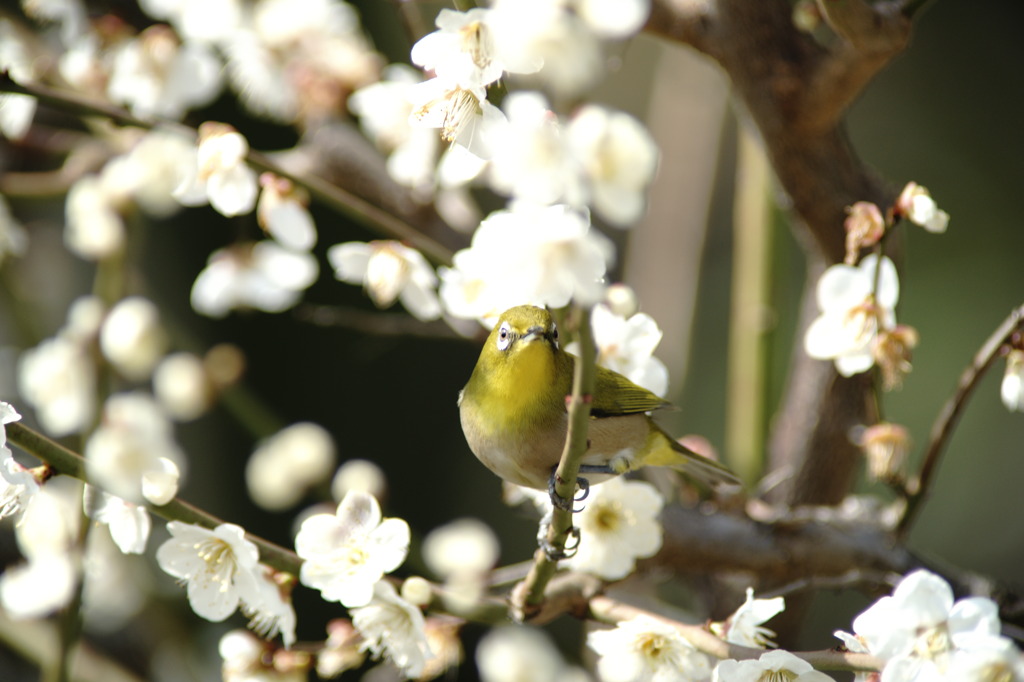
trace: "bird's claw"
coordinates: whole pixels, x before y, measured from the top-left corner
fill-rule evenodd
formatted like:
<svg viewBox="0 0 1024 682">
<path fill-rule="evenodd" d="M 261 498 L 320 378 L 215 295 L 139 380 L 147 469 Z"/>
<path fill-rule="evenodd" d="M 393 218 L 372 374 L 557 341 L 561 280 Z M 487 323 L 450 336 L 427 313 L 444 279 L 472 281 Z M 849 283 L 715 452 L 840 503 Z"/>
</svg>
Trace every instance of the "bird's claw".
<svg viewBox="0 0 1024 682">
<path fill-rule="evenodd" d="M 574 508 L 573 502 L 581 502 L 589 496 L 590 488 L 589 480 L 577 476 L 576 485 L 579 495 L 569 499 L 562 497 L 556 490 L 556 482 L 558 479 L 557 473 L 553 471 L 549 479 L 548 494 L 554 508 L 573 513 L 578 513 L 582 511 L 584 507 Z"/>
<path fill-rule="evenodd" d="M 546 533 L 540 534 L 538 538 L 540 548 L 544 551 L 545 555 L 550 561 L 555 562 L 565 559 L 572 558 L 577 552 L 580 542 L 580 531 L 578 527 L 572 526 L 567 531 L 567 540 L 561 548 L 549 541 Z"/>
</svg>

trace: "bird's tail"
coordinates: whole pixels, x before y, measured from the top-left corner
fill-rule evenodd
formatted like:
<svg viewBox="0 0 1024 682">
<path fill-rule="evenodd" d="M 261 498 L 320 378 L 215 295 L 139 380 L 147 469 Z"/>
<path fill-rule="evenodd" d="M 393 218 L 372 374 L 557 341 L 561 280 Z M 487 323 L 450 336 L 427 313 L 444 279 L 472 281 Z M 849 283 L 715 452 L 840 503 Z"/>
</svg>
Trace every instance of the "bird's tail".
<svg viewBox="0 0 1024 682">
<path fill-rule="evenodd" d="M 656 435 L 658 442 L 643 459 L 643 466 L 666 466 L 681 472 L 686 476 L 712 488 L 725 484 L 741 485 L 741 480 L 724 465 L 697 453 L 683 445 L 658 428 Z"/>
</svg>

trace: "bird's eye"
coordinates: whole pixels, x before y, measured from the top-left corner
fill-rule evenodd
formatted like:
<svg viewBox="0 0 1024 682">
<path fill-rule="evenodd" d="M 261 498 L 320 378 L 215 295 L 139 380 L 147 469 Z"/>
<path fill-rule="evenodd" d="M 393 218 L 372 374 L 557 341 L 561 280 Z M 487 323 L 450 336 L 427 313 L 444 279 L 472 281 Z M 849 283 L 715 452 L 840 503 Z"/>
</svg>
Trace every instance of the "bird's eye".
<svg viewBox="0 0 1024 682">
<path fill-rule="evenodd" d="M 509 347 L 512 339 L 512 333 L 507 322 L 503 322 L 499 330 L 497 338 L 497 346 L 498 350 L 503 351 Z"/>
<path fill-rule="evenodd" d="M 558 331 L 556 327 L 552 329 L 552 340 L 556 348 L 558 345 Z"/>
</svg>

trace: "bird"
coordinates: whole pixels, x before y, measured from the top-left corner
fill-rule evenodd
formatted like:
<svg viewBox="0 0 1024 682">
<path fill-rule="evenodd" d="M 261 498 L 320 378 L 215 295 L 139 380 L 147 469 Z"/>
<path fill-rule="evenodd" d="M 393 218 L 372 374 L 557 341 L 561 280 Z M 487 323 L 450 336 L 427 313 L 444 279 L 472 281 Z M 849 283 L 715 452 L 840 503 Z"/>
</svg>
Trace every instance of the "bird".
<svg viewBox="0 0 1024 682">
<path fill-rule="evenodd" d="M 559 347 L 557 327 L 549 310 L 525 304 L 505 311 L 487 338 L 470 378 L 457 397 L 461 423 L 468 445 L 479 461 L 503 480 L 521 486 L 548 491 L 557 505 L 553 482 L 568 430 L 567 396 L 571 395 L 576 357 Z M 740 484 L 735 475 L 720 463 L 697 454 L 676 441 L 653 420 L 649 413 L 672 404 L 610 369 L 598 365 L 588 427 L 588 447 L 581 464 L 578 482 L 583 496 L 595 484 L 644 466 L 666 466 L 713 487 L 723 483 Z"/>
</svg>

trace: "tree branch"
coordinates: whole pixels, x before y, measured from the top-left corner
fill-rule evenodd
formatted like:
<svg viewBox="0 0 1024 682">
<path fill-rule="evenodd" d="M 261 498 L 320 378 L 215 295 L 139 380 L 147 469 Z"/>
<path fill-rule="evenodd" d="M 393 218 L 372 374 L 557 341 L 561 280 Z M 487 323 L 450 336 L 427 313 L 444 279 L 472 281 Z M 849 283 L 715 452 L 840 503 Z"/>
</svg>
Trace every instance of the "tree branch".
<svg viewBox="0 0 1024 682">
<path fill-rule="evenodd" d="M 1000 355 L 1003 348 L 1012 335 L 1024 329 L 1024 305 L 1013 310 L 1010 314 L 985 342 L 960 377 L 955 391 L 941 409 L 931 429 L 920 472 L 915 480 L 908 484 L 909 495 L 905 512 L 897 527 L 897 535 L 902 538 L 906 536 L 928 494 L 931 482 L 937 470 L 940 457 L 969 398 L 984 375 Z"/>
<path fill-rule="evenodd" d="M 758 127 L 777 178 L 789 198 L 796 217 L 793 231 L 807 253 L 809 262 L 802 325 L 814 314 L 812 293 L 816 277 L 827 265 L 842 261 L 845 250 L 844 209 L 860 200 L 891 206 L 897 192 L 876 177 L 851 149 L 841 116 L 874 75 L 905 46 L 910 26 L 893 6 L 872 7 L 859 0 L 849 0 L 850 7 L 836 0 L 824 0 L 832 23 L 841 33 L 833 47 L 824 46 L 793 26 L 790 3 L 785 0 L 720 0 L 697 3 L 680 0 L 657 0 L 647 30 L 672 40 L 690 44 L 716 60 L 727 72 L 749 115 Z M 829 365 L 808 359 L 799 347 L 794 353 L 790 377 L 769 449 L 773 468 L 792 472 L 787 480 L 773 495 L 794 505 L 810 503 L 835 504 L 845 498 L 861 455 L 847 437 L 847 425 L 866 422 L 867 404 L 861 379 L 841 379 Z"/>
<path fill-rule="evenodd" d="M 405 241 L 438 263 L 449 263 L 453 250 L 441 244 L 404 220 L 337 185 L 327 182 L 312 174 L 290 172 L 261 152 L 250 150 L 246 161 L 255 169 L 274 173 L 302 187 L 320 202 L 387 237 Z M 13 80 L 7 72 L 0 70 L 0 91 L 32 95 L 41 102 L 62 110 L 84 116 L 100 116 L 120 125 L 149 130 L 160 127 L 174 130 L 195 137 L 196 130 L 177 122 L 168 120 L 148 120 L 137 117 L 124 109 L 71 92 L 37 84 L 22 84 Z"/>
<path fill-rule="evenodd" d="M 579 347 L 579 356 L 574 365 L 573 393 L 568 405 L 568 430 L 562 455 L 554 476 L 554 493 L 571 504 L 569 510 L 553 507 L 547 538 L 547 547 L 555 552 L 564 550 L 573 528 L 571 506 L 575 498 L 580 463 L 588 448 L 587 436 L 591 402 L 596 379 L 596 353 L 590 321 L 590 310 L 576 305 L 572 310 Z M 514 589 L 512 597 L 513 615 L 519 621 L 533 620 L 541 612 L 545 597 L 545 590 L 557 567 L 557 561 L 550 558 L 544 547 L 536 549 L 533 565 L 527 577 Z"/>
<path fill-rule="evenodd" d="M 76 453 L 19 422 L 5 424 L 8 441 L 50 465 L 57 472 L 89 483 L 86 473 L 86 460 Z M 163 518 L 198 525 L 211 529 L 226 522 L 182 500 L 175 498 L 165 505 L 160 506 L 149 504 L 143 505 L 151 512 Z M 246 537 L 258 547 L 262 562 L 276 570 L 298 575 L 302 561 L 293 551 L 247 532 Z"/>
</svg>

